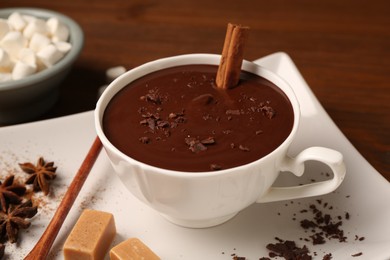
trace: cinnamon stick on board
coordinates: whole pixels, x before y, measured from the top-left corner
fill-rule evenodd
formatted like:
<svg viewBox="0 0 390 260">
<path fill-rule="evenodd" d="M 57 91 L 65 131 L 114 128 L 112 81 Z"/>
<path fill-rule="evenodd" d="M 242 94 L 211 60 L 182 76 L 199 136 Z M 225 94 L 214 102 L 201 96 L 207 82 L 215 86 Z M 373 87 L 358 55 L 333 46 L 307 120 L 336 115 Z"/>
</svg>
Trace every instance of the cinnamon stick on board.
<svg viewBox="0 0 390 260">
<path fill-rule="evenodd" d="M 238 84 L 240 75 L 243 58 L 244 46 L 248 35 L 249 27 L 228 23 L 226 35 L 222 52 L 222 55 L 217 73 L 216 80 L 216 84 L 218 88 L 226 89 L 234 87 Z"/>
</svg>

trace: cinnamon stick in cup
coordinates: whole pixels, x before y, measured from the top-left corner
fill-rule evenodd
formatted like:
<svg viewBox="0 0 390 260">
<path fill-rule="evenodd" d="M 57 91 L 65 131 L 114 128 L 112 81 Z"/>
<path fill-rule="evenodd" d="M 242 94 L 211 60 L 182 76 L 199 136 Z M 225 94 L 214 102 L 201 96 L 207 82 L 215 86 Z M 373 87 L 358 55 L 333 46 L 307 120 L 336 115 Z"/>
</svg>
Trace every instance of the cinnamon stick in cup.
<svg viewBox="0 0 390 260">
<path fill-rule="evenodd" d="M 239 81 L 241 68 L 242 63 L 243 59 L 244 46 L 248 35 L 249 27 L 242 26 L 229 23 L 228 25 L 221 58 L 219 67 L 217 73 L 216 80 L 216 84 L 218 88 L 226 89 L 231 88 L 237 85 Z"/>
</svg>

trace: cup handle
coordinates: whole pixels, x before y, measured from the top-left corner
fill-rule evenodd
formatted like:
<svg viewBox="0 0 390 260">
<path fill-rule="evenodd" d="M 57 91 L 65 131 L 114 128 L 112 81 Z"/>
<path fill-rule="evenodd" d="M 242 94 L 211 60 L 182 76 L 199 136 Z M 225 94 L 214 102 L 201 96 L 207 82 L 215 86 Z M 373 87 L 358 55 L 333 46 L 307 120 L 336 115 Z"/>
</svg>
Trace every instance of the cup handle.
<svg viewBox="0 0 390 260">
<path fill-rule="evenodd" d="M 286 157 L 286 160 L 282 164 L 281 171 L 289 171 L 297 176 L 301 176 L 304 171 L 304 162 L 310 160 L 318 161 L 324 163 L 330 167 L 333 172 L 333 178 L 329 180 L 297 186 L 287 187 L 272 187 L 255 202 L 259 203 L 277 201 L 309 197 L 326 194 L 335 190 L 342 182 L 346 173 L 346 168 L 343 159 L 343 155 L 339 152 L 328 148 L 320 147 L 311 147 L 304 150 L 294 158 Z"/>
</svg>

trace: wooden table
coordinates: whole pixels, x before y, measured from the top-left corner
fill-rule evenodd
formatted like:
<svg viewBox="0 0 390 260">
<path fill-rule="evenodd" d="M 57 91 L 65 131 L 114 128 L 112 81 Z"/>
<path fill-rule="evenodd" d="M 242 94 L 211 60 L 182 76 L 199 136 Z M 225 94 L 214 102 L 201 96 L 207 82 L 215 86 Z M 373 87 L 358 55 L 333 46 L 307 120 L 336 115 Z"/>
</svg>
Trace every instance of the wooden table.
<svg viewBox="0 0 390 260">
<path fill-rule="evenodd" d="M 296 1 L 278 0 L 274 1 L 226 0 L 222 1 L 196 0 L 187 1 L 183 0 L 135 0 L 131 1 L 111 0 L 74 0 L 62 1 L 36 0 L 33 7 L 46 8 L 61 12 L 75 19 L 84 30 L 86 39 L 84 49 L 69 76 L 62 85 L 60 100 L 50 112 L 40 119 L 57 117 L 94 109 L 96 101 L 98 88 L 105 83 L 105 70 L 113 66 L 122 65 L 129 69 L 148 61 L 168 56 L 189 53 L 221 53 L 227 23 L 232 22 L 250 26 L 250 38 L 245 51 L 245 59 L 252 60 L 279 51 L 287 52 L 295 62 L 315 94 L 331 117 L 360 153 L 390 182 L 390 1 L 385 0 L 379 1 L 314 1 L 306 0 Z M 1 0 L 0 7 L 32 6 L 32 2 L 27 0 Z"/>
</svg>

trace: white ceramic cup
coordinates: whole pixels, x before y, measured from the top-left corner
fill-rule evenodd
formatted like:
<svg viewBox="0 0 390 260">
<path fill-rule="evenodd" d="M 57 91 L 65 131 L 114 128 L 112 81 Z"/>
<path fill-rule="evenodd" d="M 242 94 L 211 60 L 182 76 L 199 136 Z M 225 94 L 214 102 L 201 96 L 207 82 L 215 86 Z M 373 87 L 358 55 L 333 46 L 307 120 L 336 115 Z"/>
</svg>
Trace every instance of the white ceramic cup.
<svg viewBox="0 0 390 260">
<path fill-rule="evenodd" d="M 244 61 L 241 69 L 251 72 L 267 79 L 280 88 L 288 97 L 292 105 L 294 114 L 294 124 L 290 134 L 281 145 L 268 155 L 248 164 L 224 170 L 205 172 L 185 172 L 163 169 L 140 162 L 126 155 L 120 151 L 107 139 L 102 128 L 102 119 L 106 106 L 117 92 L 134 80 L 155 71 L 175 66 L 193 64 L 204 64 L 219 65 L 220 55 L 206 54 L 190 54 L 161 59 L 144 64 L 125 73 L 111 83 L 99 99 L 95 112 L 95 125 L 97 133 L 110 160 L 113 167 L 126 187 L 134 196 L 160 213 L 173 223 L 186 227 L 199 228 L 214 226 L 229 220 L 239 212 L 254 203 L 268 202 L 293 199 L 321 195 L 334 191 L 343 181 L 346 171 L 342 154 L 334 150 L 322 147 L 313 147 L 305 149 L 294 158 L 287 156 L 287 151 L 297 132 L 300 118 L 299 104 L 293 91 L 287 83 L 277 75 L 251 62 Z M 333 178 L 329 180 L 291 187 L 271 187 L 281 171 L 289 171 L 298 176 L 302 175 L 304 171 L 304 163 L 308 160 L 315 160 L 328 165 L 333 172 Z"/>
</svg>

